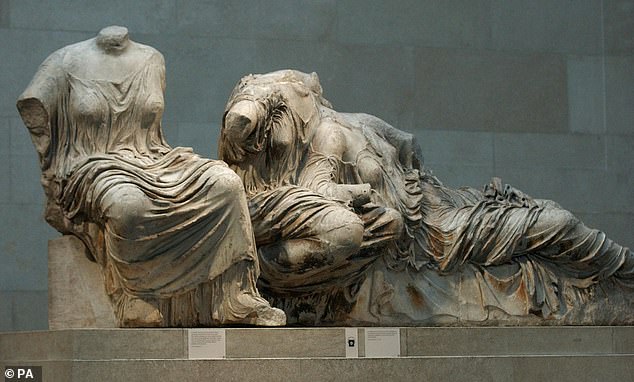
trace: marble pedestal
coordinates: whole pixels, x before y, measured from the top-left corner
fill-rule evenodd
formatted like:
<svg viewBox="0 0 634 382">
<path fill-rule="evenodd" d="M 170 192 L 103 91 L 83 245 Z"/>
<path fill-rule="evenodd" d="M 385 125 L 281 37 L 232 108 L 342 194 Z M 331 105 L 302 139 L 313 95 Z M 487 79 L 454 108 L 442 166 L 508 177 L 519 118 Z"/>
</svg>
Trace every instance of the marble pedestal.
<svg viewBox="0 0 634 382">
<path fill-rule="evenodd" d="M 83 244 L 74 237 L 65 236 L 49 242 L 49 331 L 0 333 L 0 366 L 42 366 L 44 381 L 181 381 L 207 380 L 230 381 L 362 381 L 371 380 L 410 381 L 433 380 L 470 381 L 512 381 L 535 380 L 580 381 L 628 381 L 634 374 L 634 326 L 609 327 L 553 326 L 535 327 L 416 327 L 400 328 L 400 356 L 395 358 L 370 358 L 365 356 L 364 328 L 358 328 L 359 358 L 346 358 L 346 328 L 226 328 L 226 358 L 211 360 L 190 360 L 188 349 L 188 329 L 114 329 L 114 320 L 98 266 L 86 259 Z"/>
<path fill-rule="evenodd" d="M 99 265 L 89 260 L 87 248 L 77 237 L 69 235 L 65 235 L 49 241 L 48 262 L 49 298 L 48 315 L 49 329 L 90 328 L 117 328 L 116 321 L 110 301 L 105 290 L 103 277 Z"/>
<path fill-rule="evenodd" d="M 360 358 L 345 358 L 345 328 L 226 328 L 226 358 L 213 360 L 190 360 L 188 356 L 188 329 L 83 329 L 0 333 L 0 366 L 19 365 L 42 366 L 44 381 L 190 381 L 207 380 L 230 381 L 384 381 L 412 381 L 435 380 L 468 381 L 515 381 L 538 380 L 575 381 L 629 381 L 634 374 L 634 327 L 481 327 L 477 328 L 400 328 L 401 356 L 396 358 L 364 358 L 363 328 L 359 328 Z"/>
</svg>

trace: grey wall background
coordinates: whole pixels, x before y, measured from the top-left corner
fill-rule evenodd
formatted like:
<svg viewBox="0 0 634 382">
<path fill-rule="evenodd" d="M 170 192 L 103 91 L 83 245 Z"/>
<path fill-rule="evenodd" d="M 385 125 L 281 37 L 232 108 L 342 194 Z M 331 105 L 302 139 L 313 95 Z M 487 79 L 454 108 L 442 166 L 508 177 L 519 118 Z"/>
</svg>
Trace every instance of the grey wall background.
<svg viewBox="0 0 634 382">
<path fill-rule="evenodd" d="M 419 137 L 427 163 L 447 185 L 482 187 L 494 174 L 533 196 L 556 200 L 591 226 L 599 227 L 624 245 L 634 246 L 634 0 L 444 0 L 337 1 L 333 0 L 213 1 L 162 0 L 66 1 L 0 0 L 0 185 L 3 195 L 0 204 L 0 330 L 46 329 L 47 325 L 47 240 L 58 235 L 42 220 L 43 200 L 35 152 L 15 108 L 15 101 L 47 55 L 68 44 L 93 37 L 101 27 L 114 24 L 127 26 L 133 39 L 161 50 L 166 60 L 168 81 L 164 129 L 171 145 L 193 146 L 199 153 L 215 157 L 221 115 L 229 92 L 242 75 L 287 68 L 319 72 L 326 95 L 339 111 L 361 111 L 374 114 Z"/>
</svg>

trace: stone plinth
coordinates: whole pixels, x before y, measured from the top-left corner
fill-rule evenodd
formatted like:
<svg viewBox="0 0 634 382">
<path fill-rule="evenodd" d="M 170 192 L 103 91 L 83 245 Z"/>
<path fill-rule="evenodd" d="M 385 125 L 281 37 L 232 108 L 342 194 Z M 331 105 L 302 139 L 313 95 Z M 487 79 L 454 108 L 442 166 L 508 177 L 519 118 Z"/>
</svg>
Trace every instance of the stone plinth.
<svg viewBox="0 0 634 382">
<path fill-rule="evenodd" d="M 226 328 L 226 358 L 217 360 L 188 360 L 188 329 L 133 329 L 67 330 L 0 334 L 0 362 L 4 365 L 42 365 L 45 381 L 119 381 L 222 380 L 226 381 L 247 380 L 269 381 L 290 380 L 296 381 L 349 380 L 398 380 L 509 381 L 513 380 L 604 381 L 626 381 L 634 374 L 634 327 L 511 327 L 505 328 L 400 328 L 401 356 L 397 358 L 364 358 L 363 328 L 359 328 L 360 358 L 345 359 L 345 328 L 282 328 L 278 329 Z"/>
<path fill-rule="evenodd" d="M 103 277 L 99 265 L 89 260 L 88 251 L 84 244 L 74 236 L 67 235 L 49 241 L 48 269 L 49 287 L 49 329 L 85 328 L 113 328 L 117 326 L 112 307 L 105 290 Z"/>
</svg>

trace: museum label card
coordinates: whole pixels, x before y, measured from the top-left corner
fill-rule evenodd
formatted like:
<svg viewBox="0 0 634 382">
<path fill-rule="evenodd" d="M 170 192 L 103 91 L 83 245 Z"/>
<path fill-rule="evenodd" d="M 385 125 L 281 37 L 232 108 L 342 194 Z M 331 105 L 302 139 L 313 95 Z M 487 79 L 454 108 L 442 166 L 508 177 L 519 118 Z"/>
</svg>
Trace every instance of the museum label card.
<svg viewBox="0 0 634 382">
<path fill-rule="evenodd" d="M 381 358 L 400 357 L 400 332 L 399 328 L 365 328 L 365 357 L 370 358 Z"/>
<path fill-rule="evenodd" d="M 188 329 L 188 355 L 189 359 L 222 359 L 226 357 L 226 344 L 225 329 Z"/>
</svg>

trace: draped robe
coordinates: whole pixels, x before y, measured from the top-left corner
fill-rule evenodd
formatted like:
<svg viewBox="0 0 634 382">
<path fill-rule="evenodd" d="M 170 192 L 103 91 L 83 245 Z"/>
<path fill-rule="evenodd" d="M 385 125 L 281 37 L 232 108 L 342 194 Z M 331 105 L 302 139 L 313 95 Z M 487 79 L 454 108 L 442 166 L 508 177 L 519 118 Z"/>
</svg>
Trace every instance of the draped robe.
<svg viewBox="0 0 634 382">
<path fill-rule="evenodd" d="M 241 181 L 223 162 L 201 158 L 188 148 L 171 148 L 163 138 L 160 121 L 163 112 L 164 64 L 162 55 L 151 47 L 132 43 L 142 58 L 138 67 L 119 81 L 84 78 L 71 72 L 65 62 L 70 56 L 79 55 L 90 40 L 54 52 L 44 63 L 17 103 L 40 156 L 43 184 L 47 198 L 46 218 L 59 232 L 77 235 L 88 247 L 93 260 L 102 266 L 106 282 L 106 289 L 113 302 L 117 316 L 121 319 L 129 302 L 141 297 L 155 304 L 163 316 L 163 326 L 212 324 L 246 316 L 254 310 L 226 298 L 237 293 L 249 293 L 266 305 L 254 287 L 259 271 L 252 231 Z M 223 276 L 228 275 L 237 285 L 223 285 Z M 46 120 L 44 129 L 33 121 L 43 115 Z"/>
<path fill-rule="evenodd" d="M 562 317 L 574 309 L 579 310 L 594 292 L 587 288 L 608 279 L 631 285 L 634 279 L 634 257 L 630 250 L 611 241 L 603 232 L 588 228 L 571 214 L 552 201 L 533 199 L 496 179 L 482 191 L 470 188 L 454 189 L 446 187 L 423 166 L 420 151 L 412 135 L 398 130 L 378 118 L 365 114 L 338 113 L 323 99 L 317 78 L 296 71 L 288 70 L 246 77 L 235 87 L 225 112 L 241 101 L 253 102 L 258 112 L 255 130 L 246 141 L 232 141 L 224 128 L 220 143 L 221 158 L 226 159 L 245 182 L 257 239 L 263 236 L 262 244 L 268 245 L 271 231 L 277 233 L 276 240 L 315 235 L 307 223 L 320 212 L 336 209 L 328 189 L 341 184 L 371 184 L 373 191 L 370 205 L 399 212 L 404 228 L 402 235 L 383 235 L 370 232 L 363 237 L 365 242 L 389 241 L 378 254 L 367 244 L 358 255 L 347 258 L 347 274 L 341 262 L 321 271 L 317 279 L 304 272 L 289 276 L 294 270 L 268 266 L 263 275 L 272 296 L 291 315 L 301 316 L 306 306 L 315 306 L 316 320 L 396 324 L 443 320 L 444 316 L 467 321 L 484 321 L 496 311 L 515 316 L 526 316 L 536 313 L 545 318 Z M 339 133 L 348 138 L 348 145 L 363 146 L 351 160 L 315 149 L 312 139 Z M 355 210 L 367 226 L 371 224 L 362 208 Z M 292 290 L 303 296 L 298 298 L 289 295 Z M 290 221 L 288 216 L 303 218 Z M 313 115 L 304 111 L 313 108 Z"/>
</svg>

